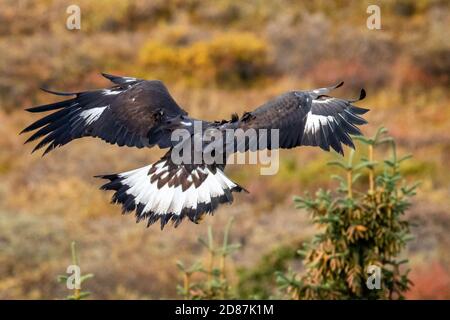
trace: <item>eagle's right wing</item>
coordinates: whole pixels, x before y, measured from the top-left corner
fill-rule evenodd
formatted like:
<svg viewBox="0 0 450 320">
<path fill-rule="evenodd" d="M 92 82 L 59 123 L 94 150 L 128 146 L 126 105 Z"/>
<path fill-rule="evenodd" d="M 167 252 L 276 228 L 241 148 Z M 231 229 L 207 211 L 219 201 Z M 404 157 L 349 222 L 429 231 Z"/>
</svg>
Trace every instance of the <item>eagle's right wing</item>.
<svg viewBox="0 0 450 320">
<path fill-rule="evenodd" d="M 166 120 L 176 117 L 185 117 L 188 113 L 179 107 L 163 83 L 155 80 L 149 81 L 128 77 L 121 77 L 103 74 L 107 78 L 115 84 L 112 88 L 73 93 L 61 93 L 45 90 L 50 93 L 65 96 L 73 96 L 69 99 L 46 105 L 30 108 L 26 110 L 34 113 L 39 112 L 54 111 L 54 112 L 36 121 L 24 129 L 22 133 L 37 130 L 26 142 L 34 141 L 41 138 L 33 152 L 47 145 L 44 154 L 75 139 L 87 136 L 98 137 L 112 144 L 131 146 L 141 148 L 145 146 L 157 145 L 163 148 L 171 147 L 170 133 L 164 131 L 163 126 Z"/>
<path fill-rule="evenodd" d="M 327 151 L 331 148 L 337 152 L 343 154 L 342 143 L 354 148 L 350 135 L 360 135 L 362 131 L 356 126 L 368 123 L 360 116 L 369 110 L 352 105 L 353 103 L 363 99 L 366 91 L 362 90 L 360 96 L 357 100 L 348 100 L 331 97 L 325 94 L 342 85 L 308 91 L 292 91 L 277 97 L 251 112 L 245 113 L 233 127 L 240 128 L 245 132 L 250 129 L 254 129 L 259 134 L 259 129 L 279 129 L 279 148 L 292 148 L 298 146 L 318 146 Z M 269 138 L 268 147 L 275 148 L 274 144 Z"/>
</svg>

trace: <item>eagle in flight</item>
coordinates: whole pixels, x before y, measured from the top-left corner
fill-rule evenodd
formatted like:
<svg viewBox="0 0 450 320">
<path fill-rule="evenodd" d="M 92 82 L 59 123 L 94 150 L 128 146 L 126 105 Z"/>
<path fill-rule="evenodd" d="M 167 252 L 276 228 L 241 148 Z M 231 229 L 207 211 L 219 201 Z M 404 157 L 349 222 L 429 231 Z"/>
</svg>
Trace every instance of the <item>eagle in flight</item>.
<svg viewBox="0 0 450 320">
<path fill-rule="evenodd" d="M 31 113 L 52 112 L 23 129 L 22 133 L 35 131 L 25 143 L 40 139 L 33 151 L 46 147 L 44 154 L 75 139 L 88 136 L 97 137 L 111 144 L 140 148 L 157 146 L 168 151 L 159 161 L 144 167 L 122 173 L 96 176 L 109 181 L 100 188 L 114 191 L 112 202 L 121 204 L 124 213 L 135 211 L 137 221 L 146 220 L 148 226 L 160 220 L 161 230 L 170 220 L 176 228 L 185 217 L 196 223 L 207 213 L 212 214 L 219 205 L 233 202 L 232 192 L 247 191 L 224 175 L 225 161 L 191 163 L 175 163 L 171 154 L 177 143 L 170 136 L 178 129 L 184 129 L 192 138 L 195 134 L 194 123 L 200 122 L 203 134 L 212 129 L 224 135 L 226 131 L 241 129 L 242 133 L 253 129 L 257 134 L 262 130 L 278 129 L 278 140 L 276 144 L 269 140 L 264 146 L 257 144 L 255 149 L 290 148 L 298 146 L 317 146 L 326 151 L 332 149 L 343 155 L 343 144 L 354 148 L 351 136 L 362 134 L 357 126 L 367 123 L 361 116 L 369 110 L 352 105 L 366 96 L 363 88 L 358 99 L 348 100 L 328 96 L 333 89 L 340 87 L 343 83 L 331 87 L 302 91 L 291 91 L 278 96 L 250 112 L 245 112 L 240 118 L 235 114 L 228 120 L 210 122 L 193 118 L 179 106 L 161 81 L 101 74 L 114 84 L 109 88 L 89 91 L 66 93 L 42 89 L 46 92 L 69 98 L 59 102 L 25 109 Z M 191 154 L 205 152 L 209 143 L 203 142 L 200 148 L 191 147 Z M 241 152 L 251 149 L 246 139 Z M 222 138 L 221 143 L 230 144 L 229 139 Z M 235 139 L 230 142 L 236 147 Z M 222 160 L 226 156 L 218 155 Z"/>
</svg>

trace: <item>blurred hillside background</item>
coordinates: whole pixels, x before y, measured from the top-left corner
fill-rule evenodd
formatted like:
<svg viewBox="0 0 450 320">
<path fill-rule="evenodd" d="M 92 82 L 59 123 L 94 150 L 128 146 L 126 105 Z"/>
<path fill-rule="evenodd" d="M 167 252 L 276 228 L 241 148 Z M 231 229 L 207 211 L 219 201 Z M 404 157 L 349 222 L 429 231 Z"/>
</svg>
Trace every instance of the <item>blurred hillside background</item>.
<svg viewBox="0 0 450 320">
<path fill-rule="evenodd" d="M 231 215 L 236 221 L 231 233 L 233 241 L 243 244 L 228 267 L 236 285 L 246 290 L 246 276 L 278 261 L 270 257 L 292 256 L 299 244 L 316 232 L 304 212 L 294 209 L 292 196 L 337 184 L 329 178 L 334 171 L 325 164 L 338 156 L 308 147 L 281 151 L 280 172 L 275 176 L 260 176 L 258 166 L 230 166 L 227 170 L 231 177 L 250 191 L 250 195 L 237 195 L 234 205 L 221 207 L 213 217 L 207 216 L 199 226 L 185 221 L 176 230 L 168 226 L 162 233 L 156 225 L 147 229 L 143 223 L 135 224 L 134 216 L 121 216 L 119 206 L 109 204 L 111 194 L 97 190 L 102 182 L 92 177 L 97 174 L 127 171 L 153 162 L 162 155 L 161 150 L 120 149 L 95 139 L 77 140 L 43 158 L 37 153 L 30 156 L 31 146 L 22 146 L 26 136 L 17 136 L 21 129 L 36 118 L 22 110 L 26 107 L 56 101 L 54 97 L 39 91 L 39 86 L 64 91 L 91 89 L 109 85 L 99 72 L 164 80 L 179 104 L 196 117 L 210 119 L 229 118 L 231 113 L 249 111 L 284 91 L 330 85 L 342 80 L 347 84 L 335 93 L 342 97 L 356 97 L 362 86 L 368 91 L 367 99 L 359 104 L 370 109 L 363 132 L 372 135 L 380 125 L 386 126 L 399 143 L 401 153 L 415 155 L 403 168 L 405 176 L 423 182 L 407 217 L 416 225 L 412 231 L 415 237 L 404 254 L 409 258 L 414 285 L 407 298 L 450 298 L 450 102 L 449 89 L 450 75 L 449 2 L 445 0 L 353 1 L 236 1 L 164 0 L 142 1 L 104 0 L 52 1 L 0 0 L 0 299 L 49 299 L 65 297 L 66 289 L 54 280 L 70 263 L 70 240 L 77 240 L 83 273 L 95 273 L 87 286 L 93 298 L 121 299 L 144 298 L 176 298 L 176 284 L 181 281 L 175 265 L 178 259 L 189 262 L 200 259 L 202 250 L 196 238 L 205 235 L 209 223 L 219 233 Z M 381 31 L 366 28 L 367 6 L 375 3 L 381 7 Z M 77 4 L 81 9 L 81 30 L 66 30 L 67 6 Z M 294 259 L 285 263 L 301 268 Z"/>
</svg>

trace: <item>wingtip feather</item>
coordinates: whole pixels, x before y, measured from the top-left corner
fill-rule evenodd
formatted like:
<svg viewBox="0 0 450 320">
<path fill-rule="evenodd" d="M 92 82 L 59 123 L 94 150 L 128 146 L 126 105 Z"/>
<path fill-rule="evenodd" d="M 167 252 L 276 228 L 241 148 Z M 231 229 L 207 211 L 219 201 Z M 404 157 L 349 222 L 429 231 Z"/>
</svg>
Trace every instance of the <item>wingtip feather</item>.
<svg viewBox="0 0 450 320">
<path fill-rule="evenodd" d="M 364 88 L 361 88 L 359 100 L 358 98 L 358 102 L 359 101 L 363 100 L 366 96 L 366 92 Z"/>
<path fill-rule="evenodd" d="M 105 78 L 111 81 L 113 81 L 114 78 L 117 78 L 117 76 L 114 76 L 114 75 L 103 72 L 101 72 L 101 75 Z"/>
<path fill-rule="evenodd" d="M 61 92 L 55 91 L 42 87 L 40 87 L 40 91 L 41 90 L 48 93 L 61 96 L 71 96 L 76 95 L 79 93 L 73 92 Z"/>
</svg>

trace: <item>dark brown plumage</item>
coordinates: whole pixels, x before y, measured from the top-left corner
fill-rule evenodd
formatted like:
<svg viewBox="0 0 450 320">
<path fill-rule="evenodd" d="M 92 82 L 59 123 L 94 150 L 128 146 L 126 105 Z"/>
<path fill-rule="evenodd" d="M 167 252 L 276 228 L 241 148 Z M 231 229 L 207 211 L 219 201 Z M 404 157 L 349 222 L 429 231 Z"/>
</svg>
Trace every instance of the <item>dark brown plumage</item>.
<svg viewBox="0 0 450 320">
<path fill-rule="evenodd" d="M 205 213 L 212 213 L 221 203 L 231 203 L 233 199 L 232 193 L 245 190 L 224 175 L 226 152 L 217 153 L 214 147 L 220 145 L 233 152 L 269 148 L 292 148 L 298 146 L 318 146 L 327 151 L 331 149 L 343 154 L 342 143 L 354 148 L 351 136 L 362 134 L 357 126 L 367 123 L 361 116 L 369 110 L 352 105 L 366 96 L 362 89 L 359 100 L 336 99 L 327 94 L 342 85 L 306 91 L 291 91 L 277 97 L 250 112 L 245 112 L 240 119 L 236 113 L 228 120 L 211 122 L 193 119 L 177 104 L 161 81 L 140 79 L 102 74 L 115 84 L 111 88 L 72 93 L 59 93 L 45 89 L 47 92 L 71 98 L 58 102 L 26 109 L 31 113 L 52 112 L 25 128 L 21 133 L 35 131 L 25 143 L 40 140 L 32 151 L 46 147 L 44 154 L 75 139 L 88 136 L 101 138 L 108 143 L 139 148 L 157 146 L 170 149 L 162 159 L 149 166 L 118 174 L 98 176 L 110 181 L 101 188 L 114 191 L 113 201 L 121 204 L 124 212 L 135 211 L 137 221 L 147 219 L 149 225 L 159 220 L 162 228 L 171 220 L 176 227 L 185 217 L 197 223 Z M 192 146 L 186 149 L 191 156 L 204 155 L 213 150 L 220 161 L 195 163 L 191 162 L 174 163 L 171 154 L 185 142 L 174 141 L 172 135 L 179 129 L 185 129 L 190 139 L 198 138 L 194 128 L 201 123 L 201 150 Z M 242 146 L 237 136 L 229 142 L 225 133 L 230 129 L 245 135 L 250 132 L 255 132 L 256 144 L 246 137 Z M 258 141 L 264 130 L 278 129 L 279 141 L 272 141 L 270 137 L 265 145 Z M 219 133 L 215 140 L 203 140 L 205 136 L 211 135 L 214 130 Z"/>
</svg>

